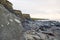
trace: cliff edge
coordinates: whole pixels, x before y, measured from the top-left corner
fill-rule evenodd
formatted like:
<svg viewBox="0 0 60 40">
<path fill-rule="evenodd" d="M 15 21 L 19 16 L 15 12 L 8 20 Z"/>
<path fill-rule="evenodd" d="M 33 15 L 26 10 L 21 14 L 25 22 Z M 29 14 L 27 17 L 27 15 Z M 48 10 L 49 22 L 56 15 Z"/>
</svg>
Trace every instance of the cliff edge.
<svg viewBox="0 0 60 40">
<path fill-rule="evenodd" d="M 21 21 L 21 17 L 18 17 L 8 9 L 12 9 L 13 11 L 12 7 L 7 0 L 0 0 L 0 40 L 23 40 L 24 39 L 23 36 L 23 29 L 24 31 Z M 9 4 L 10 6 L 8 8 L 8 6 Z M 7 6 L 5 6 L 6 4 Z M 5 2 L 6 2 L 6 3 L 5 4 Z M 8 5 L 7 5 L 7 4 L 8 4 Z"/>
</svg>

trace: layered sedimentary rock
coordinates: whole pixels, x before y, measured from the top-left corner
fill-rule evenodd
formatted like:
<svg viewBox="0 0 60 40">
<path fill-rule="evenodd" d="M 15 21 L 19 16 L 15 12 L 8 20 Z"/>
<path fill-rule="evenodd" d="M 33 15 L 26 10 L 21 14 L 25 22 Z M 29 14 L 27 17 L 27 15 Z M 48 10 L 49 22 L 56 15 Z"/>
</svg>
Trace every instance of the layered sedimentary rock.
<svg viewBox="0 0 60 40">
<path fill-rule="evenodd" d="M 0 0 L 1 5 L 2 4 L 6 4 L 6 1 L 8 0 Z"/>
<path fill-rule="evenodd" d="M 13 10 L 13 11 L 17 17 L 18 16 L 20 19 L 21 17 L 21 22 L 23 20 L 22 13 L 20 10 Z"/>
<path fill-rule="evenodd" d="M 4 7 L 10 11 L 11 13 L 13 9 L 12 6 L 13 6 L 12 3 L 9 2 L 9 1 L 6 1 L 5 5 L 4 3 Z"/>
<path fill-rule="evenodd" d="M 23 14 L 23 18 L 26 19 L 30 19 L 30 15 L 28 14 Z"/>
<path fill-rule="evenodd" d="M 13 10 L 15 14 L 19 16 L 20 17 L 22 17 L 22 12 L 19 10 Z"/>
<path fill-rule="evenodd" d="M 13 8 L 12 7 L 12 3 L 11 3 L 7 0 L 0 0 L 0 4 L 1 4 L 7 9 L 12 12 Z"/>
</svg>

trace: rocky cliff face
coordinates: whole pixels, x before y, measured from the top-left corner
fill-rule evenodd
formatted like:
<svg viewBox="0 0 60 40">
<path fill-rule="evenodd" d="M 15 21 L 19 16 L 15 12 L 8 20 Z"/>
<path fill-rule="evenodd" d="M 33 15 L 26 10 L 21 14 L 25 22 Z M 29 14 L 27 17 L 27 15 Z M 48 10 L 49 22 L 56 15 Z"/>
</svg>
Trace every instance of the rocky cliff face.
<svg viewBox="0 0 60 40">
<path fill-rule="evenodd" d="M 22 30 L 23 32 L 23 27 L 20 20 L 22 20 L 14 14 L 7 10 L 4 6 L 0 4 L 0 40 L 23 40 L 22 35 L 23 37 L 23 33 Z"/>
<path fill-rule="evenodd" d="M 13 8 L 12 7 L 12 3 L 7 0 L 0 0 L 0 4 L 1 4 L 7 9 L 11 12 L 12 12 Z"/>
<path fill-rule="evenodd" d="M 24 19 L 28 19 L 29 20 L 30 19 L 30 15 L 28 14 L 22 14 Z"/>
<path fill-rule="evenodd" d="M 60 40 L 60 22 L 52 21 L 47 20 L 49 21 L 44 20 L 46 21 L 42 21 L 40 20 L 41 21 L 33 20 L 31 19 L 29 14 L 22 14 L 22 12 L 18 10 L 14 10 L 12 7 L 12 5 L 9 1 L 5 0 L 0 0 L 0 40 Z"/>
</svg>

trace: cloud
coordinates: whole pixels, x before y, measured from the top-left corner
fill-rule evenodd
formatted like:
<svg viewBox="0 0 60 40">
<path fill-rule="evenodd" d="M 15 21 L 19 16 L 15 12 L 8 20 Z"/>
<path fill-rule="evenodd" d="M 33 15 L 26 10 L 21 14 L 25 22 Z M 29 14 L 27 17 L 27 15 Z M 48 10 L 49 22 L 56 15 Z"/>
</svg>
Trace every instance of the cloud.
<svg viewBox="0 0 60 40">
<path fill-rule="evenodd" d="M 31 17 L 39 17 L 40 19 L 40 17 L 44 18 L 53 19 L 60 19 L 60 0 L 17 0 L 19 1 L 15 0 L 8 0 L 13 3 L 13 8 L 16 9 L 21 10 L 23 12 L 21 13 L 26 13 L 31 14 Z"/>
</svg>

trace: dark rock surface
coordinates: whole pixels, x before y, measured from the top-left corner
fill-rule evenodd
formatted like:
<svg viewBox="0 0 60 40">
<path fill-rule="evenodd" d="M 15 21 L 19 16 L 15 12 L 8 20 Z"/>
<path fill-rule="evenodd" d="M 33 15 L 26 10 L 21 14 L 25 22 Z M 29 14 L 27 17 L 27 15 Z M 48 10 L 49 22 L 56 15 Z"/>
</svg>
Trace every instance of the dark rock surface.
<svg viewBox="0 0 60 40">
<path fill-rule="evenodd" d="M 26 30 L 26 32 L 24 34 L 26 39 L 29 40 L 60 40 L 60 26 L 56 26 L 60 24 L 60 22 L 58 21 L 54 21 L 50 20 L 46 21 L 48 20 L 40 21 L 42 20 L 38 21 L 34 21 L 26 20 L 24 26 L 24 27 Z"/>
</svg>

